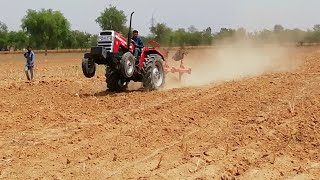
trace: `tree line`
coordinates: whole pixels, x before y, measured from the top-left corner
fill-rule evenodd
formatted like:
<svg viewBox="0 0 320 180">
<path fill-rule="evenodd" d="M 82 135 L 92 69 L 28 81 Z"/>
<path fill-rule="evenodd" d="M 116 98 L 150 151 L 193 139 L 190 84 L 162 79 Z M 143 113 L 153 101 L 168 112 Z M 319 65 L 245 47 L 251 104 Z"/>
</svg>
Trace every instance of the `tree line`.
<svg viewBox="0 0 320 180">
<path fill-rule="evenodd" d="M 70 23 L 60 11 L 55 11 L 51 9 L 42 9 L 38 11 L 29 9 L 21 21 L 21 29 L 17 31 L 9 31 L 5 23 L 0 21 L 0 50 L 6 50 L 11 49 L 18 50 L 30 45 L 35 49 L 70 49 L 87 48 L 96 45 L 97 41 L 97 35 L 77 30 L 72 30 Z M 307 30 L 295 29 L 287 29 L 281 25 L 275 25 L 273 29 L 266 29 L 254 32 L 248 32 L 243 28 L 234 29 L 230 28 L 222 28 L 217 32 L 213 32 L 211 27 L 207 27 L 206 29 L 200 30 L 193 26 L 186 28 L 180 28 L 175 30 L 171 28 L 164 23 L 156 23 L 150 27 L 150 34 L 144 37 L 143 40 L 145 43 L 151 40 L 156 40 L 163 46 L 193 46 L 218 44 L 222 42 L 232 42 L 236 40 L 249 40 L 261 43 L 299 43 L 301 46 L 304 43 L 320 43 L 320 25 L 316 25 L 311 29 Z M 118 10 L 115 6 L 109 5 L 94 21 L 99 24 L 101 29 L 111 29 L 120 32 L 126 36 L 128 32 L 128 26 L 126 25 L 128 21 L 127 17 L 122 10 Z"/>
<path fill-rule="evenodd" d="M 320 25 L 316 25 L 311 29 L 305 31 L 297 28 L 291 29 L 287 29 L 280 25 L 275 25 L 272 30 L 266 29 L 259 31 L 253 32 L 249 32 L 244 28 L 233 29 L 231 28 L 222 28 L 217 32 L 212 32 L 211 27 L 209 27 L 203 30 L 197 30 L 193 25 L 186 29 L 182 28 L 175 30 L 173 30 L 164 23 L 159 23 L 149 29 L 152 33 L 152 35 L 146 37 L 146 40 L 152 40 L 154 39 L 166 46 L 181 46 L 179 47 L 188 46 L 213 45 L 218 45 L 222 43 L 232 43 L 236 41 L 249 41 L 263 44 L 270 43 L 276 43 L 283 44 L 287 43 L 301 45 L 305 43 L 320 43 Z"/>
</svg>

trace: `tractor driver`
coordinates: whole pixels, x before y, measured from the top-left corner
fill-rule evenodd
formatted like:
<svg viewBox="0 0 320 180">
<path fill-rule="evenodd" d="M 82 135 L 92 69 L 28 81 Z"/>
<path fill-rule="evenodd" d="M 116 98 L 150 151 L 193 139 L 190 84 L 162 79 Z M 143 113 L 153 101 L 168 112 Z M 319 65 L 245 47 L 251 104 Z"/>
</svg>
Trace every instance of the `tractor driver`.
<svg viewBox="0 0 320 180">
<path fill-rule="evenodd" d="M 137 59 L 138 57 L 141 53 L 143 47 L 144 47 L 143 43 L 141 39 L 142 38 L 138 36 L 138 31 L 136 30 L 133 31 L 133 35 L 132 39 L 134 43 L 135 46 L 134 51 L 134 55 Z"/>
</svg>

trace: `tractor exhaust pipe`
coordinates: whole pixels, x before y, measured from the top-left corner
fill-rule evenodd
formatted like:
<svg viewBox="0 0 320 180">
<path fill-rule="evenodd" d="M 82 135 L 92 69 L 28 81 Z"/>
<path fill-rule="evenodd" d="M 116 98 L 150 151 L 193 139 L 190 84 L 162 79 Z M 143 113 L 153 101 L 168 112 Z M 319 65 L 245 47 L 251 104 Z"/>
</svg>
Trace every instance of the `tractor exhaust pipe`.
<svg viewBox="0 0 320 180">
<path fill-rule="evenodd" d="M 128 51 L 130 50 L 131 38 L 131 31 L 132 21 L 132 17 L 134 13 L 133 11 L 130 16 L 130 22 L 128 36 L 128 44 L 127 42 L 128 48 L 127 47 Z"/>
</svg>

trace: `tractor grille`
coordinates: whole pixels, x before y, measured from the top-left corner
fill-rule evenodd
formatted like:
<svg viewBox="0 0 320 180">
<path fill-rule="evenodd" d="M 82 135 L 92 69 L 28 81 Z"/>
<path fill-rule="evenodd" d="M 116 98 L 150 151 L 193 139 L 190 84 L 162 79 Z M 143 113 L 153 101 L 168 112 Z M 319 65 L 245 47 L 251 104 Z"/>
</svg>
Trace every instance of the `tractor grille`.
<svg viewBox="0 0 320 180">
<path fill-rule="evenodd" d="M 106 47 L 105 48 L 108 52 L 112 52 L 112 49 L 113 45 L 112 41 L 100 41 L 98 42 L 98 46 Z"/>
<path fill-rule="evenodd" d="M 98 40 L 98 44 L 96 45 L 103 47 L 108 51 L 106 52 L 113 52 L 113 48 L 114 44 L 113 44 L 115 33 L 114 35 L 114 31 L 102 31 L 104 32 L 100 32 L 99 35 Z"/>
<path fill-rule="evenodd" d="M 100 32 L 100 35 L 112 35 L 112 32 L 111 31 L 108 31 L 104 32 Z"/>
</svg>

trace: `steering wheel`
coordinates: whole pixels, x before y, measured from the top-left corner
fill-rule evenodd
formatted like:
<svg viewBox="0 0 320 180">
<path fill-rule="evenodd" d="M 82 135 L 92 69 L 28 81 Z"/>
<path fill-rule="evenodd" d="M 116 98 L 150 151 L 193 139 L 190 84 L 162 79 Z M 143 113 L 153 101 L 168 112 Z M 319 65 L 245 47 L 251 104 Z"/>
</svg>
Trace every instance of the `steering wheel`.
<svg viewBox="0 0 320 180">
<path fill-rule="evenodd" d="M 134 47 L 135 45 L 135 41 L 131 39 L 130 42 L 131 45 L 132 43 Z"/>
<path fill-rule="evenodd" d="M 150 44 L 154 45 L 150 47 L 156 48 L 159 48 L 160 46 L 160 45 L 157 41 L 153 40 L 151 40 L 147 42 L 147 47 L 149 47 L 149 43 Z"/>
</svg>

